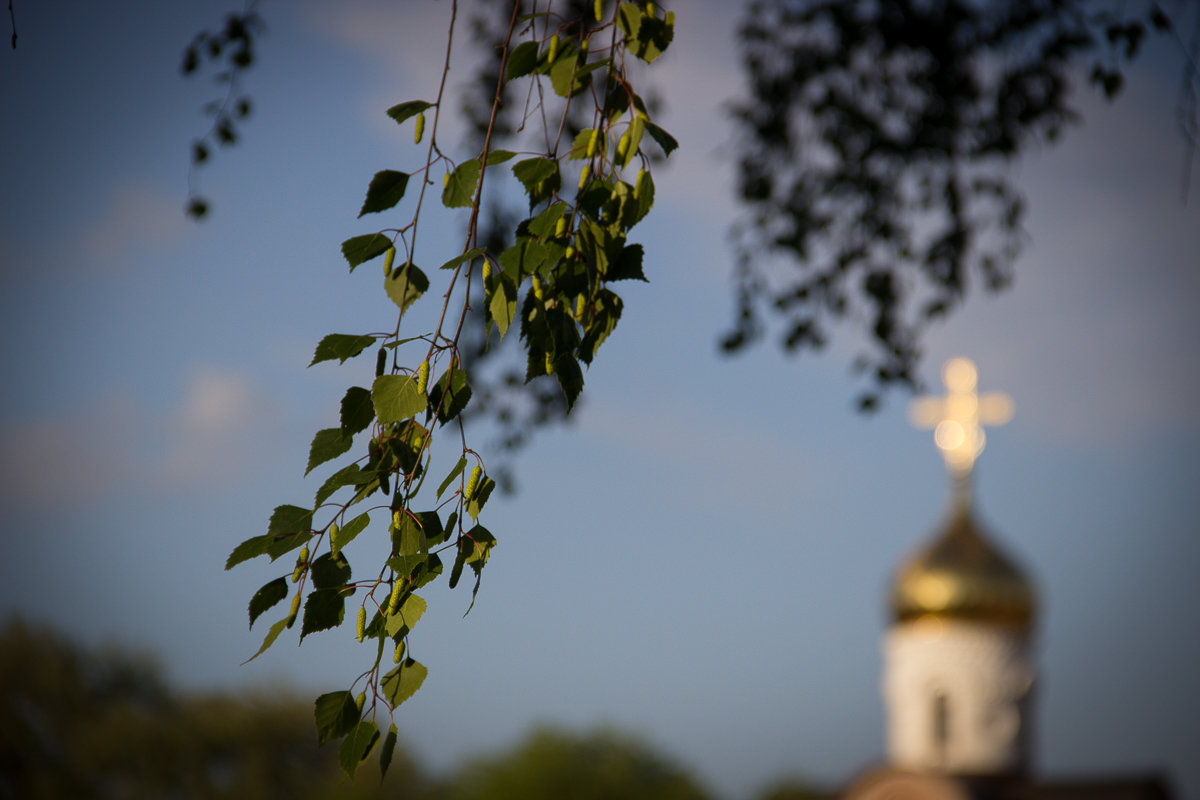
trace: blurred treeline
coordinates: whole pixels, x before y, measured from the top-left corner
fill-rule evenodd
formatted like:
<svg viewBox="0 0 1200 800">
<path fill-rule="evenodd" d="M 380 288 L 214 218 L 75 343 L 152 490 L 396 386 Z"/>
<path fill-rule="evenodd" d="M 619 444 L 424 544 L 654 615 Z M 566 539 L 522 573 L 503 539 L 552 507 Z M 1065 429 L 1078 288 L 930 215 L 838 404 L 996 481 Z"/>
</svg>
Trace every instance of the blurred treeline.
<svg viewBox="0 0 1200 800">
<path fill-rule="evenodd" d="M 377 758 L 371 757 L 351 782 L 341 770 L 334 745 L 317 746 L 310 702 L 288 694 L 259 691 L 236 694 L 183 694 L 168 687 L 152 657 L 115 649 L 90 652 L 49 631 L 11 620 L 0 631 L 0 800 L 54 798 L 286 798 L 290 800 L 401 798 L 408 800 L 599 800 L 606 798 L 681 800 L 710 800 L 713 795 L 683 768 L 631 737 L 603 731 L 577 734 L 548 729 L 534 732 L 507 752 L 468 761 L 446 776 L 430 775 L 400 743 L 385 781 L 380 783 Z M 785 783 L 763 793 L 759 800 L 802 800 L 819 797 L 798 783 Z"/>
</svg>

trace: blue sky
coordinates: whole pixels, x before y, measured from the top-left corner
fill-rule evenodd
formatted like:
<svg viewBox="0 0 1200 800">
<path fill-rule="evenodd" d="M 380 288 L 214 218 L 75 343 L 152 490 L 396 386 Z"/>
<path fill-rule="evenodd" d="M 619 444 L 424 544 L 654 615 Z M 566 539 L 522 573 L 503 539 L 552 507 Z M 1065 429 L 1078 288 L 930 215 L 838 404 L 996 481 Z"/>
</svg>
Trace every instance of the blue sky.
<svg viewBox="0 0 1200 800">
<path fill-rule="evenodd" d="M 344 387 L 369 381 L 370 363 L 305 367 L 323 334 L 378 329 L 395 317 L 371 270 L 347 277 L 339 242 L 378 223 L 355 219 L 371 174 L 415 166 L 419 153 L 383 112 L 393 103 L 434 94 L 448 2 L 319 2 L 265 5 L 269 31 L 246 87 L 256 104 L 241 143 L 199 174 L 215 213 L 201 226 L 183 220 L 188 144 L 206 125 L 200 109 L 216 89 L 177 76 L 181 50 L 197 30 L 218 24 L 225 9 L 206 3 L 125 2 L 119 12 L 89 3 L 16 4 L 20 49 L 0 55 L 0 375 L 0 537 L 0 611 L 48 622 L 89 643 L 117 641 L 154 650 L 174 680 L 194 688 L 287 684 L 312 693 L 344 687 L 367 663 L 347 632 L 317 634 L 298 650 L 292 637 L 243 668 L 265 631 L 245 629 L 248 596 L 280 571 L 262 562 L 223 572 L 231 547 L 261 530 L 275 504 L 306 501 L 321 478 L 302 479 L 311 433 L 333 423 Z M 575 422 L 540 436 L 516 463 L 521 493 L 489 504 L 487 525 L 500 539 L 472 614 L 467 592 L 434 591 L 412 647 L 431 675 L 396 719 L 416 752 L 434 767 L 507 743 L 537 721 L 629 728 L 689 765 L 730 800 L 788 773 L 839 782 L 883 756 L 878 644 L 890 571 L 936 527 L 946 504 L 946 474 L 928 433 L 911 429 L 899 394 L 869 419 L 853 413 L 855 333 L 847 331 L 821 357 L 785 358 L 771 345 L 725 360 L 715 346 L 732 314 L 728 224 L 737 214 L 722 103 L 739 91 L 734 4 L 705 0 L 678 9 L 676 42 L 650 75 L 667 101 L 663 121 L 682 147 L 657 177 L 657 208 L 635 232 L 646 247 L 649 284 L 628 287 L 624 319 L 591 370 Z M 1173 122 L 1178 65 L 1153 53 L 1113 107 L 1081 92 L 1086 125 L 1013 168 L 1029 201 L 1028 242 L 1009 293 L 979 298 L 928 337 L 924 376 L 935 387 L 940 362 L 962 353 L 979 363 L 982 389 L 1010 392 L 1018 410 L 1010 425 L 992 432 L 978 472 L 979 515 L 1040 584 L 1037 763 L 1045 775 L 1167 768 L 1186 797 L 1200 798 L 1194 743 L 1200 740 L 1197 446 L 1200 442 L 1199 209 L 1178 203 L 1184 151 Z M 424 234 L 430 264 L 461 241 L 451 214 Z M 468 80 L 469 62 L 457 59 L 450 84 Z"/>
</svg>

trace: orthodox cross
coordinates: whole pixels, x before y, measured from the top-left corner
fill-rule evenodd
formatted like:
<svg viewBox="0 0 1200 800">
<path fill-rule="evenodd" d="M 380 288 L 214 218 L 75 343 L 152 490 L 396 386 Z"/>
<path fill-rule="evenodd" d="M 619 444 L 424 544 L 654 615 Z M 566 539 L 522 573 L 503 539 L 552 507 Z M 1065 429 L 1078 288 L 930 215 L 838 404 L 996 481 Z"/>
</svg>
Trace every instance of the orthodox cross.
<svg viewBox="0 0 1200 800">
<path fill-rule="evenodd" d="M 1003 425 L 1012 418 L 1014 407 L 1011 398 L 1003 393 L 989 393 L 980 396 L 977 392 L 978 372 L 973 362 L 965 358 L 953 358 L 944 365 L 942 375 L 947 392 L 944 397 L 920 397 L 911 404 L 909 416 L 912 424 L 923 429 L 933 428 L 935 443 L 943 455 L 947 467 L 956 483 L 964 485 L 985 445 L 984 425 L 995 426 Z"/>
</svg>

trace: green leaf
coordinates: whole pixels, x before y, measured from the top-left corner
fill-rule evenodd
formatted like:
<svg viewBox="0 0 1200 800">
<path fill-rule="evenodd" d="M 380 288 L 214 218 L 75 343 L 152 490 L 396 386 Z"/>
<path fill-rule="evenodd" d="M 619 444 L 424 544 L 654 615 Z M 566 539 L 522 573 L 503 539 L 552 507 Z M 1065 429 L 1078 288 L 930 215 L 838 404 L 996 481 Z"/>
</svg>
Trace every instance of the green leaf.
<svg viewBox="0 0 1200 800">
<path fill-rule="evenodd" d="M 529 221 L 528 228 L 529 232 L 541 239 L 548 239 L 553 236 L 558 220 L 569 212 L 566 203 L 560 202 L 549 206 Z"/>
<path fill-rule="evenodd" d="M 404 628 L 412 630 L 428 608 L 425 600 L 414 594 L 410 594 L 405 600 L 398 611 L 387 619 L 386 628 L 388 636 L 394 637 Z"/>
<path fill-rule="evenodd" d="M 607 289 L 601 289 L 591 303 L 584 336 L 579 348 L 579 357 L 585 364 L 590 364 L 600 346 L 616 327 L 623 309 L 623 302 L 619 296 Z"/>
<path fill-rule="evenodd" d="M 266 554 L 274 561 L 289 552 L 307 543 L 314 534 L 310 531 L 305 531 L 287 534 L 283 534 L 270 536 L 266 550 Z"/>
<path fill-rule="evenodd" d="M 486 503 L 496 484 L 494 480 L 488 477 L 484 476 L 481 480 L 476 490 L 471 499 L 466 502 L 466 508 L 467 512 L 473 519 L 477 519 L 483 507 Z"/>
<path fill-rule="evenodd" d="M 409 514 L 401 512 L 400 527 L 393 530 L 393 552 L 400 555 L 404 556 L 427 552 L 428 548 L 424 543 L 423 533 L 417 521 Z"/>
<path fill-rule="evenodd" d="M 258 651 L 243 663 L 243 665 L 252 661 L 268 649 L 278 637 L 287 625 L 288 620 L 286 617 L 272 625 Z"/>
<path fill-rule="evenodd" d="M 568 353 L 564 353 L 557 356 L 554 361 L 555 375 L 564 393 L 567 404 L 568 412 L 572 409 L 583 387 L 584 382 L 582 370 L 579 366 L 578 361 Z"/>
<path fill-rule="evenodd" d="M 424 681 L 428 671 L 423 665 L 411 658 L 407 658 L 399 665 L 385 675 L 381 682 L 381 687 L 385 696 L 392 708 L 397 707 L 415 693 Z"/>
<path fill-rule="evenodd" d="M 305 602 L 301 634 L 301 641 L 307 634 L 335 627 L 341 624 L 344 618 L 344 596 L 340 588 L 325 588 L 311 592 Z"/>
<path fill-rule="evenodd" d="M 603 135 L 595 129 L 585 128 L 576 135 L 566 157 L 570 160 L 578 160 L 589 158 L 587 151 L 593 135 L 597 136 L 597 142 L 594 154 L 604 155 L 607 144 Z"/>
<path fill-rule="evenodd" d="M 322 694 L 313 704 L 319 744 L 349 734 L 359 720 L 360 714 L 353 696 L 348 690 Z"/>
<path fill-rule="evenodd" d="M 368 213 L 374 213 L 386 210 L 393 207 L 403 198 L 409 178 L 409 174 L 393 170 L 383 170 L 376 173 L 369 186 L 367 194 L 358 216 L 360 218 Z"/>
<path fill-rule="evenodd" d="M 357 486 L 367 481 L 369 473 L 365 473 L 355 464 L 350 464 L 329 477 L 316 493 L 314 502 L 315 506 L 320 506 L 339 489 L 345 486 L 352 485 Z"/>
<path fill-rule="evenodd" d="M 285 577 L 279 577 L 261 587 L 252 598 L 249 604 L 250 629 L 261 614 L 285 598 L 288 594 L 288 585 Z"/>
<path fill-rule="evenodd" d="M 563 40 L 559 48 L 556 59 L 549 69 L 552 86 L 555 93 L 564 98 L 570 98 L 585 90 L 590 84 L 590 74 L 579 69 L 581 55 L 578 48 L 572 40 Z"/>
<path fill-rule="evenodd" d="M 353 237 L 345 241 L 341 246 L 342 252 L 349 265 L 351 273 L 359 265 L 384 253 L 393 246 L 392 241 L 386 236 L 381 233 L 376 233 Z"/>
<path fill-rule="evenodd" d="M 535 41 L 526 41 L 519 45 L 510 52 L 506 72 L 505 81 L 511 81 L 516 78 L 529 74 L 537 67 L 539 44 Z"/>
<path fill-rule="evenodd" d="M 348 544 L 368 526 L 370 521 L 369 512 L 363 512 L 356 517 L 340 529 L 339 536 L 339 549 L 343 548 Z"/>
<path fill-rule="evenodd" d="M 385 277 L 385 289 L 388 295 L 399 308 L 404 311 L 429 288 L 429 278 L 416 266 L 408 262 L 393 269 L 391 273 Z"/>
<path fill-rule="evenodd" d="M 606 275 L 607 279 L 611 281 L 634 279 L 649 282 L 644 274 L 642 265 L 643 259 L 643 247 L 639 244 L 633 244 L 624 247 L 615 263 L 611 264 Z"/>
<path fill-rule="evenodd" d="M 393 722 L 390 726 L 382 748 L 380 760 L 381 780 L 386 774 L 390 766 L 394 752 L 398 737 L 398 728 Z"/>
<path fill-rule="evenodd" d="M 406 375 L 384 375 L 375 379 L 371 393 L 375 412 L 381 423 L 385 425 L 401 422 L 426 410 L 427 401 L 425 395 L 418 391 L 416 378 Z"/>
<path fill-rule="evenodd" d="M 443 424 L 457 417 L 469 403 L 472 393 L 471 388 L 467 381 L 467 375 L 465 371 L 451 367 L 441 377 L 438 381 L 429 391 L 429 405 L 436 410 L 438 420 Z"/>
<path fill-rule="evenodd" d="M 459 164 L 450 175 L 442 194 L 442 202 L 447 208 L 469 207 L 473 204 L 475 189 L 479 177 L 480 165 L 478 159 L 470 159 Z"/>
<path fill-rule="evenodd" d="M 515 164 L 512 169 L 514 176 L 522 183 L 529 198 L 531 209 L 541 201 L 549 199 L 561 186 L 561 174 L 556 160 L 548 158 L 529 158 Z"/>
<path fill-rule="evenodd" d="M 447 208 L 469 207 L 473 205 L 481 168 L 479 158 L 462 161 L 451 174 L 442 194 L 442 202 Z M 487 158 L 487 165 L 489 166 L 507 161 L 516 154 L 509 151 L 497 150 L 490 153 Z"/>
<path fill-rule="evenodd" d="M 341 455 L 348 451 L 352 444 L 353 437 L 345 435 L 341 428 L 327 428 L 317 432 L 312 441 L 305 476 L 317 466 Z"/>
<path fill-rule="evenodd" d="M 468 542 L 470 551 L 466 558 L 466 563 L 485 563 L 496 543 L 496 539 L 487 529 L 480 525 L 476 525 L 463 535 Z"/>
<path fill-rule="evenodd" d="M 316 589 L 341 588 L 349 583 L 351 576 L 351 568 L 343 553 L 339 552 L 336 557 L 331 553 L 324 553 L 314 561 L 311 570 L 313 585 Z"/>
<path fill-rule="evenodd" d="M 377 337 L 366 335 L 329 334 L 319 342 L 309 366 L 327 360 L 338 359 L 340 363 L 358 355 L 364 350 L 375 343 Z"/>
<path fill-rule="evenodd" d="M 436 510 L 417 512 L 413 515 L 421 529 L 426 547 L 436 545 L 445 541 L 448 535 L 443 526 Z"/>
<path fill-rule="evenodd" d="M 495 277 L 493 289 L 488 304 L 488 309 L 502 339 L 515 317 L 517 294 L 517 289 L 513 282 L 506 273 Z"/>
<path fill-rule="evenodd" d="M 628 144 L 623 158 L 619 161 L 618 165 L 623 169 L 628 167 L 636 156 L 639 148 L 644 128 L 643 117 L 635 115 L 627 130 L 622 136 L 628 136 Z"/>
<path fill-rule="evenodd" d="M 665 155 L 669 156 L 671 152 L 679 147 L 676 139 L 656 124 L 646 121 L 645 126 L 646 131 L 663 150 Z"/>
<path fill-rule="evenodd" d="M 632 2 L 622 2 L 618 11 L 618 23 L 626 37 L 626 47 L 629 52 L 648 63 L 652 62 L 666 50 L 673 38 L 673 27 Z"/>
<path fill-rule="evenodd" d="M 269 536 L 264 535 L 250 538 L 237 545 L 226 561 L 225 567 L 226 571 L 238 564 L 257 556 L 265 554 L 273 538 Z"/>
<path fill-rule="evenodd" d="M 345 738 L 339 750 L 339 760 L 345 772 L 352 779 L 358 767 L 371 753 L 380 737 L 380 732 L 377 725 L 372 720 L 360 720 Z"/>
<path fill-rule="evenodd" d="M 405 556 L 394 556 L 385 563 L 396 572 L 398 579 L 408 580 L 411 589 L 418 589 L 436 579 L 442 572 L 444 568 L 440 558 L 435 552 L 428 555 L 420 554 Z"/>
<path fill-rule="evenodd" d="M 439 269 L 451 269 L 455 268 L 464 262 L 476 258 L 484 253 L 486 249 L 482 247 L 477 247 L 469 250 L 443 264 Z"/>
<path fill-rule="evenodd" d="M 399 124 L 431 107 L 432 103 L 416 100 L 395 105 L 388 109 L 385 113 Z"/>
<path fill-rule="evenodd" d="M 467 463 L 467 458 L 464 456 L 459 459 L 456 465 L 439 486 L 435 498 L 439 499 L 448 487 L 463 471 Z"/>
<path fill-rule="evenodd" d="M 349 388 L 341 401 L 340 412 L 341 429 L 344 435 L 351 436 L 367 428 L 374 421 L 375 417 L 370 391 L 361 387 L 354 386 Z"/>
<path fill-rule="evenodd" d="M 273 511 L 268 524 L 268 535 L 275 536 L 286 534 L 311 531 L 313 511 L 293 505 L 284 504 L 276 507 Z"/>
</svg>

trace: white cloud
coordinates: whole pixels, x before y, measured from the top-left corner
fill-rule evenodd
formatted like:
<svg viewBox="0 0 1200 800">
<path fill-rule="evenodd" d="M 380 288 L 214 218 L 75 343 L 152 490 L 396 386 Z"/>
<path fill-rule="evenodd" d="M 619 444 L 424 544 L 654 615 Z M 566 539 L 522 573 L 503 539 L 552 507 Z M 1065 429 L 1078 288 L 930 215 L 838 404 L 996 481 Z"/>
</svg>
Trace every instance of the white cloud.
<svg viewBox="0 0 1200 800">
<path fill-rule="evenodd" d="M 111 192 L 97 218 L 80 233 L 78 244 L 73 250 L 84 268 L 117 271 L 123 270 L 132 259 L 147 252 L 162 253 L 183 235 L 187 225 L 177 197 L 168 196 L 149 185 L 140 183 L 117 185 Z"/>
<path fill-rule="evenodd" d="M 256 461 L 265 438 L 273 432 L 278 415 L 274 402 L 247 376 L 221 369 L 202 367 L 194 369 L 188 378 L 186 392 L 182 402 L 167 419 L 165 442 L 166 450 L 158 475 L 160 482 L 170 485 L 223 482 L 243 472 Z"/>
<path fill-rule="evenodd" d="M 52 502 L 81 504 L 113 492 L 140 491 L 146 487 L 194 489 L 219 486 L 237 478 L 263 459 L 267 442 L 281 430 L 279 405 L 247 376 L 224 369 L 201 367 L 191 371 L 181 403 L 163 415 L 151 412 L 129 397 L 115 394 L 101 396 L 51 416 L 10 420 L 0 431 L 0 503 L 31 506 Z"/>
<path fill-rule="evenodd" d="M 81 503 L 96 499 L 133 475 L 133 467 L 128 456 L 130 450 L 137 447 L 139 432 L 136 415 L 128 398 L 110 395 L 66 413 L 49 417 L 29 418 L 11 421 L 0 432 L 0 502 L 36 506 L 51 502 Z"/>
</svg>

